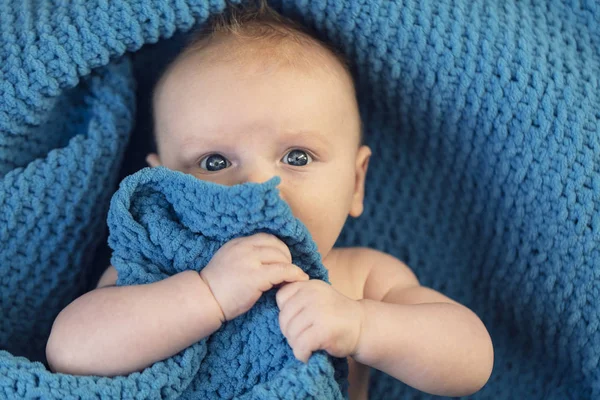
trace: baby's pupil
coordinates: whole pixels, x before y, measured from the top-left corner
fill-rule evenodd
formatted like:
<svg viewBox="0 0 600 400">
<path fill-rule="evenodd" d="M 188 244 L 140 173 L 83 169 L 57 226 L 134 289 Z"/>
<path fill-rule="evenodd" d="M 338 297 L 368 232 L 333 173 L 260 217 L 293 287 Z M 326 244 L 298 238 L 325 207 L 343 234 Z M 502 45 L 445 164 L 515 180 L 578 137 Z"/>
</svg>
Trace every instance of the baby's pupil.
<svg viewBox="0 0 600 400">
<path fill-rule="evenodd" d="M 290 165 L 294 165 L 298 166 L 305 165 L 307 164 L 308 158 L 305 152 L 300 150 L 294 150 L 289 153 L 288 154 L 288 162 Z"/>
<path fill-rule="evenodd" d="M 209 156 L 206 162 L 206 167 L 208 171 L 215 171 L 220 170 L 227 167 L 226 162 L 226 161 L 223 156 L 216 154 L 214 155 Z"/>
</svg>

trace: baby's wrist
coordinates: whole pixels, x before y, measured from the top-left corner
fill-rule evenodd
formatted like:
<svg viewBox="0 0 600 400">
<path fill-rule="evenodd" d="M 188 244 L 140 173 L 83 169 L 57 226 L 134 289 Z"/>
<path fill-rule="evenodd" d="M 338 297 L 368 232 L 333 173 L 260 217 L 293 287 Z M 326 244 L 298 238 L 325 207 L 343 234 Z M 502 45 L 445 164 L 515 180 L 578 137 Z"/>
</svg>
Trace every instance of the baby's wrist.
<svg viewBox="0 0 600 400">
<path fill-rule="evenodd" d="M 209 283 L 204 276 L 201 271 L 197 273 L 200 279 L 202 286 L 204 286 L 212 300 L 212 304 L 216 305 L 215 310 L 215 314 L 217 315 L 220 322 L 222 324 L 227 321 L 223 310 L 212 290 Z"/>
<path fill-rule="evenodd" d="M 351 355 L 356 361 L 366 364 L 366 360 L 364 348 L 368 348 L 367 338 L 368 334 L 367 332 L 368 324 L 367 318 L 369 314 L 369 309 L 371 300 L 365 299 L 360 299 L 355 301 L 358 305 L 359 315 L 359 333 L 357 342 L 353 352 Z"/>
</svg>

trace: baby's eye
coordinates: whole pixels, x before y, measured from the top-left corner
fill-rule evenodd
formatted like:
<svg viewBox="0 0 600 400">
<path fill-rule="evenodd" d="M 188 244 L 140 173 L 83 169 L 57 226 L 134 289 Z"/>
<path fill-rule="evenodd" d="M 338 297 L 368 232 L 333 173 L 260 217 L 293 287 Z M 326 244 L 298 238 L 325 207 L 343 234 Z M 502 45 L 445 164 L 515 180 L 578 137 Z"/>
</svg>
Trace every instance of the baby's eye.
<svg viewBox="0 0 600 400">
<path fill-rule="evenodd" d="M 303 166 L 313 161 L 311 157 L 305 150 L 294 149 L 285 154 L 282 160 L 285 164 L 296 166 Z"/>
<path fill-rule="evenodd" d="M 218 171 L 226 168 L 232 164 L 223 156 L 215 153 L 216 154 L 211 154 L 203 158 L 200 162 L 200 167 L 208 171 Z"/>
</svg>

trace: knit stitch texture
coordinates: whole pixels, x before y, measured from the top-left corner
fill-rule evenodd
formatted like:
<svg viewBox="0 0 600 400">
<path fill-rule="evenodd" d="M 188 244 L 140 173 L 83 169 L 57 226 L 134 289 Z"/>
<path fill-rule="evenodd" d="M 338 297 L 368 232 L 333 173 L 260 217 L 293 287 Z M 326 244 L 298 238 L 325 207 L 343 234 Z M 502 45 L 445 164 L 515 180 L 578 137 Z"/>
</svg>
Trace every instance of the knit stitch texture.
<svg viewBox="0 0 600 400">
<path fill-rule="evenodd" d="M 280 199 L 276 186 L 281 180 L 277 177 L 263 184 L 250 183 L 228 187 L 201 181 L 189 175 L 159 167 L 151 169 L 147 168 L 125 179 L 112 199 L 108 219 L 110 231 L 109 244 L 114 249 L 112 263 L 118 271 L 117 285 L 126 285 L 152 283 L 189 269 L 201 271 L 220 247 L 233 238 L 264 232 L 276 235 L 289 247 L 293 263 L 301 268 L 313 279 L 328 280 L 328 274 L 307 229 L 292 213 L 288 205 Z M 343 399 L 346 394 L 348 367 L 345 359 L 329 359 L 325 352 L 313 356 L 306 365 L 296 359 L 280 329 L 274 289 L 263 294 L 250 311 L 224 324 L 219 330 L 170 359 L 153 365 L 154 373 L 161 373 L 173 380 L 189 381 L 189 385 L 181 394 L 181 398 L 198 399 L 214 399 L 227 398 L 256 399 L 278 397 L 293 399 L 320 398 Z"/>
<path fill-rule="evenodd" d="M 365 211 L 362 217 L 348 222 L 337 244 L 371 246 L 400 258 L 414 270 L 422 284 L 441 291 L 477 312 L 492 335 L 496 361 L 490 381 L 473 399 L 600 399 L 600 7 L 596 0 L 354 0 L 279 0 L 272 3 L 276 8 L 310 26 L 341 49 L 350 59 L 357 86 L 366 139 L 373 151 L 367 178 Z M 202 344 L 135 374 L 115 378 L 81 377 L 50 373 L 45 365 L 44 349 L 54 317 L 70 302 L 93 284 L 87 280 L 103 240 L 110 197 L 119 180 L 125 151 L 130 154 L 143 143 L 141 118 L 133 120 L 152 64 L 172 49 L 172 38 L 225 8 L 224 0 L 75 0 L 67 2 L 44 0 L 0 0 L 0 350 L 0 398 L 78 399 L 83 398 L 177 398 L 191 386 L 192 375 L 171 374 L 165 364 L 180 372 L 202 364 Z M 373 399 L 434 398 L 408 387 L 381 372 L 373 370 L 369 393 Z"/>
</svg>

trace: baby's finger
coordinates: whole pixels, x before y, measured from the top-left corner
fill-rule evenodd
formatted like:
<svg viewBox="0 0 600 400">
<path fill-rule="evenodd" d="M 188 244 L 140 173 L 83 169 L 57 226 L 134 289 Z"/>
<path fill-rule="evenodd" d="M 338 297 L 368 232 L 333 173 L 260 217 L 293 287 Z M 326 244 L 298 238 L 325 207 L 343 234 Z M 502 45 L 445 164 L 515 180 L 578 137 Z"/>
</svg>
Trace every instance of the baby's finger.
<svg viewBox="0 0 600 400">
<path fill-rule="evenodd" d="M 285 285 L 277 291 L 276 296 L 276 301 L 279 309 L 284 310 L 286 305 L 290 298 L 291 298 L 297 293 L 301 286 L 293 283 L 290 283 Z"/>
<path fill-rule="evenodd" d="M 286 338 L 299 338 L 302 333 L 313 326 L 313 323 L 311 319 L 307 314 L 310 313 L 302 311 L 306 311 L 304 307 L 302 307 L 298 310 L 296 310 L 295 314 L 290 317 L 288 316 L 289 321 L 286 326 L 282 325 L 281 324 L 282 332 Z"/>
<path fill-rule="evenodd" d="M 263 292 L 272 288 L 273 286 L 283 282 L 292 282 L 309 279 L 308 275 L 305 273 L 298 267 L 292 264 L 282 263 L 277 264 L 267 264 L 263 266 L 265 270 L 268 287 L 260 288 Z"/>
<path fill-rule="evenodd" d="M 255 246 L 268 247 L 273 247 L 279 249 L 285 257 L 285 260 L 290 263 L 292 262 L 292 259 L 290 251 L 287 245 L 282 241 L 274 235 L 262 232 L 255 234 L 249 237 L 252 242 Z"/>
<path fill-rule="evenodd" d="M 262 264 L 286 264 L 290 263 L 287 258 L 285 254 L 279 249 L 272 246 L 265 247 L 259 246 L 254 249 L 258 254 L 259 259 Z"/>
<path fill-rule="evenodd" d="M 312 353 L 298 350 L 293 350 L 295 358 L 304 363 L 305 364 L 307 363 L 309 358 Z"/>
<path fill-rule="evenodd" d="M 307 363 L 313 351 L 319 350 L 319 344 L 314 336 L 315 330 L 311 328 L 304 330 L 296 340 L 293 346 L 294 355 L 296 358 L 304 363 Z"/>
</svg>

